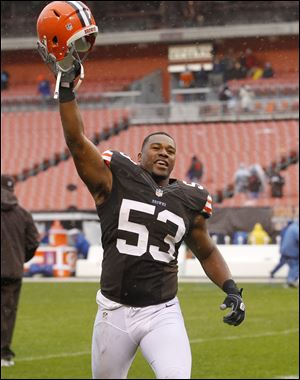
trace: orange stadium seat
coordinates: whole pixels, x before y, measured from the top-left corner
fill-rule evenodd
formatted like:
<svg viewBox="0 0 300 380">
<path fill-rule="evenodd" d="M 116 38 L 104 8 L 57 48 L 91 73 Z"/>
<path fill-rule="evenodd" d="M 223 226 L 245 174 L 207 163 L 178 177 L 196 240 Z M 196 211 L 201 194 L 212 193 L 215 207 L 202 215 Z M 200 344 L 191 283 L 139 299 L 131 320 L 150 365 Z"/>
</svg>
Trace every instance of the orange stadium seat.
<svg viewBox="0 0 300 380">
<path fill-rule="evenodd" d="M 290 96 L 294 96 L 298 95 L 299 91 L 299 78 L 297 74 L 293 73 L 287 74 L 280 74 L 272 78 L 264 78 L 256 80 L 249 78 L 228 81 L 228 85 L 231 90 L 237 95 L 239 88 L 243 85 L 249 85 L 254 91 L 257 96 L 274 96 L 279 95 Z"/>
<path fill-rule="evenodd" d="M 47 111 L 21 112 L 6 112 L 2 114 L 1 139 L 2 158 L 1 163 L 1 171 L 13 174 L 17 174 L 23 171 L 26 167 L 31 168 L 37 162 L 41 163 L 46 159 L 50 160 L 54 157 L 55 153 L 59 154 L 64 152 L 66 146 L 63 135 L 59 113 L 56 111 Z M 85 122 L 85 129 L 87 136 L 92 137 L 95 133 L 100 132 L 106 127 L 112 127 L 117 123 L 128 117 L 128 113 L 126 109 L 121 109 L 117 108 L 112 111 L 105 109 L 88 110 L 88 109 L 82 110 L 82 116 Z"/>
<path fill-rule="evenodd" d="M 165 125 L 147 125 L 133 126 L 108 140 L 100 143 L 99 151 L 113 149 L 123 151 L 136 161 L 143 139 L 150 133 L 157 131 L 164 131 L 173 136 L 177 143 L 178 155 L 173 175 L 178 178 L 185 179 L 190 160 L 193 155 L 198 155 L 204 163 L 204 174 L 202 184 L 208 189 L 211 194 L 215 194 L 218 189 L 222 189 L 233 181 L 234 174 L 241 162 L 247 165 L 259 163 L 265 168 L 283 155 L 297 147 L 298 135 L 298 120 L 283 120 L 281 121 L 270 121 L 227 123 L 223 122 L 215 123 L 208 123 Z M 32 210 L 65 210 L 72 206 L 82 210 L 94 210 L 94 203 L 89 193 L 77 174 L 72 160 L 68 159 L 49 169 L 41 172 L 37 175 L 17 184 L 16 189 L 22 204 Z M 66 149 L 59 123 L 49 139 L 49 133 L 35 138 L 34 133 L 38 133 L 38 127 L 32 128 L 34 132 L 28 133 L 30 126 L 25 127 L 21 135 L 24 142 L 20 143 L 19 134 L 6 134 L 5 139 L 10 138 L 17 150 L 6 150 L 2 171 L 7 171 L 8 167 L 21 167 L 26 156 L 30 151 L 32 163 L 36 163 L 42 149 L 53 155 L 59 146 L 62 153 Z M 299 165 L 292 165 L 286 170 L 282 172 L 286 180 L 284 191 L 285 197 L 281 199 L 270 199 L 268 189 L 261 199 L 252 202 L 240 196 L 225 200 L 220 206 L 229 206 L 254 205 L 284 204 L 297 201 L 299 173 L 297 169 Z M 103 118 L 103 113 L 91 112 L 83 113 L 83 118 L 87 125 L 87 133 L 90 137 L 92 132 L 99 128 L 99 118 Z M 77 190 L 71 191 L 67 189 L 68 183 L 77 185 Z M 30 146 L 34 146 L 35 153 L 31 151 Z M 35 116 L 32 120 L 41 120 Z M 40 139 L 38 144 L 35 139 Z M 17 139 L 18 143 L 13 142 Z"/>
<path fill-rule="evenodd" d="M 270 101 L 272 102 L 268 102 L 266 105 L 265 110 L 267 113 L 272 113 L 274 112 L 276 107 L 276 103 L 274 101 Z"/>
</svg>

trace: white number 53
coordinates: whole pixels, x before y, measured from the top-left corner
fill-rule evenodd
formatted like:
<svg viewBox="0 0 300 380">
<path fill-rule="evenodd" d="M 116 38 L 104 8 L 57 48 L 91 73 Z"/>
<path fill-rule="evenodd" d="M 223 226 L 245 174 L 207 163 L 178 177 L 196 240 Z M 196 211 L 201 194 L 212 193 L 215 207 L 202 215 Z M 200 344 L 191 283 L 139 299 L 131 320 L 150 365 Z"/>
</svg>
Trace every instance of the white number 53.
<svg viewBox="0 0 300 380">
<path fill-rule="evenodd" d="M 130 211 L 134 210 L 151 215 L 154 215 L 155 211 L 155 206 L 141 202 L 125 199 L 124 198 L 120 209 L 118 229 L 134 233 L 138 235 L 137 245 L 131 245 L 126 243 L 126 240 L 118 238 L 117 241 L 117 248 L 120 253 L 136 256 L 140 256 L 147 252 L 149 237 L 149 231 L 145 225 L 129 221 Z M 176 243 L 180 242 L 186 231 L 186 228 L 183 219 L 177 215 L 167 210 L 165 210 L 158 213 L 157 220 L 165 223 L 169 221 L 177 225 L 178 227 L 175 237 L 169 234 L 165 236 L 164 240 L 169 246 L 168 252 L 161 251 L 159 247 L 154 245 L 150 245 L 149 251 L 153 258 L 158 261 L 169 262 L 174 259 L 175 247 Z"/>
</svg>

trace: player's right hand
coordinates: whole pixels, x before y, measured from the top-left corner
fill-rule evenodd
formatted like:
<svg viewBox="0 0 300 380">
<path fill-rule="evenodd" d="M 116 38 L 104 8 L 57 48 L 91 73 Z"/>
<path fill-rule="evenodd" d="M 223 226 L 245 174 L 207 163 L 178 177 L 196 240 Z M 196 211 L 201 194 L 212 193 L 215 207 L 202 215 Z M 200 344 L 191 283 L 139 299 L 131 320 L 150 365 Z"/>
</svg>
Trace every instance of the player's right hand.
<svg viewBox="0 0 300 380">
<path fill-rule="evenodd" d="M 220 306 L 221 311 L 231 307 L 231 312 L 225 316 L 223 318 L 224 323 L 231 325 L 237 326 L 241 324 L 245 318 L 245 305 L 242 298 L 242 290 L 244 289 L 239 289 L 241 290 L 236 293 L 238 294 L 229 293 L 223 302 Z"/>
</svg>

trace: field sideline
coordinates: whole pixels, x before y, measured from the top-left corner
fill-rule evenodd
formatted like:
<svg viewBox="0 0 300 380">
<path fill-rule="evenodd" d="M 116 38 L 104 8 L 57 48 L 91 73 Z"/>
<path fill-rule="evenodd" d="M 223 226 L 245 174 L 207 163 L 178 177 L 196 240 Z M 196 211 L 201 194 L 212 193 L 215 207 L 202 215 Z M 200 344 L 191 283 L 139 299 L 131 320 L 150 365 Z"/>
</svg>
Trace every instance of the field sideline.
<svg viewBox="0 0 300 380">
<path fill-rule="evenodd" d="M 180 283 L 178 294 L 190 339 L 193 357 L 192 379 L 248 379 L 299 378 L 299 310 L 298 289 L 286 289 L 279 283 L 269 284 L 239 283 L 244 289 L 244 298 L 247 308 L 247 316 L 245 322 L 239 327 L 226 326 L 222 321 L 223 314 L 218 307 L 223 300 L 223 292 L 211 283 Z M 21 296 L 20 305 L 12 348 L 17 354 L 15 367 L 1 369 L 1 379 L 91 379 L 90 350 L 92 330 L 96 309 L 95 298 L 99 283 L 93 282 L 24 282 Z M 133 379 L 141 379 L 155 378 L 150 367 L 139 352 L 127 377 Z"/>
</svg>

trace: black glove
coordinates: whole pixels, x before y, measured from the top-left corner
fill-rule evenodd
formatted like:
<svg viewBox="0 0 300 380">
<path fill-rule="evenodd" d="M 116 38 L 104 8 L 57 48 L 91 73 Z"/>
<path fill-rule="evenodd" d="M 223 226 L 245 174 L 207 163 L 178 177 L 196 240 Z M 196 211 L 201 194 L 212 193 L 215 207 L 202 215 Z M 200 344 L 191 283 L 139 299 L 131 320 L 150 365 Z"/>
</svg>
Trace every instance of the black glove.
<svg viewBox="0 0 300 380">
<path fill-rule="evenodd" d="M 227 308 L 231 307 L 231 312 L 225 316 L 223 318 L 224 323 L 231 325 L 237 326 L 241 324 L 245 317 L 245 304 L 243 303 L 242 294 L 243 289 L 239 290 L 233 280 L 226 280 L 222 288 L 227 294 L 227 296 L 223 302 L 220 306 L 221 311 Z"/>
<path fill-rule="evenodd" d="M 64 71 L 62 71 L 61 80 L 61 85 L 64 83 L 73 83 L 76 78 L 80 75 L 81 71 L 81 66 L 80 62 L 76 59 L 74 57 L 74 59 L 71 66 L 68 69 Z"/>
<path fill-rule="evenodd" d="M 79 61 L 74 59 L 72 66 L 66 71 L 62 72 L 61 77 L 59 89 L 59 99 L 60 103 L 68 102 L 76 98 L 73 90 L 74 88 L 74 80 L 80 75 L 81 71 L 81 65 Z"/>
</svg>

